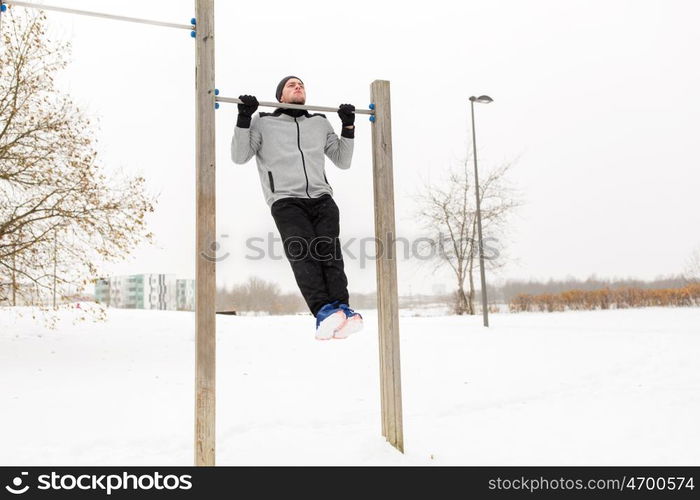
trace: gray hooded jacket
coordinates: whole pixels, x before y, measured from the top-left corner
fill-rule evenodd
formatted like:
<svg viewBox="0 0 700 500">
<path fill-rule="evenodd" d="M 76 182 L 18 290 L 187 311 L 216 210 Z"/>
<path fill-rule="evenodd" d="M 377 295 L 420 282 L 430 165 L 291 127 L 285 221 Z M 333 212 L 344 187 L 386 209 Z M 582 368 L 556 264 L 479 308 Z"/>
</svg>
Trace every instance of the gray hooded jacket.
<svg viewBox="0 0 700 500">
<path fill-rule="evenodd" d="M 350 167 L 354 144 L 353 131 L 347 132 L 344 128 L 340 138 L 335 134 L 331 125 L 324 115 L 304 113 L 296 117 L 279 109 L 272 113 L 260 113 L 253 118 L 249 128 L 235 127 L 231 147 L 232 161 L 237 164 L 247 163 L 255 154 L 262 189 L 266 201 L 269 207 L 279 199 L 288 197 L 305 198 L 317 198 L 326 193 L 332 195 L 333 191 L 325 175 L 325 161 L 324 154 L 339 168 L 346 169 Z"/>
</svg>

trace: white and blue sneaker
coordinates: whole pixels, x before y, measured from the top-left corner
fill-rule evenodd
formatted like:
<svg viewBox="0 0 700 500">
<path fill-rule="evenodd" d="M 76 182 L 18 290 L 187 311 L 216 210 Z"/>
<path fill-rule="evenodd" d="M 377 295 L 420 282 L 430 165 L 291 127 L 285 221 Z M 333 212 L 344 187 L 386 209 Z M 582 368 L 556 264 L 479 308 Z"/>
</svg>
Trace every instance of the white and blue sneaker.
<svg viewBox="0 0 700 500">
<path fill-rule="evenodd" d="M 340 339 L 346 338 L 352 334 L 362 330 L 363 326 L 363 319 L 360 313 L 357 313 L 346 304 L 340 304 L 339 307 L 344 313 L 346 318 L 345 322 L 338 327 L 333 334 L 333 338 Z"/>
<path fill-rule="evenodd" d="M 342 327 L 347 320 L 346 313 L 338 306 L 338 302 L 334 302 L 323 306 L 317 313 L 316 318 L 316 331 L 315 338 L 318 340 L 328 340 L 334 337 L 335 331 Z"/>
</svg>

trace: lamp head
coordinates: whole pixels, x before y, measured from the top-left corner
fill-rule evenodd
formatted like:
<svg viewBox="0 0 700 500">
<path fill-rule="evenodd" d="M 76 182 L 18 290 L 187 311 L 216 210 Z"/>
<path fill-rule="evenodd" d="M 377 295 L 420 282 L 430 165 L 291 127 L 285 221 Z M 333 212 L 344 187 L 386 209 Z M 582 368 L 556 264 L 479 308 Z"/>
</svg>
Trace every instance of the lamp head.
<svg viewBox="0 0 700 500">
<path fill-rule="evenodd" d="M 493 102 L 492 98 L 486 95 L 482 95 L 478 97 L 472 96 L 469 99 L 470 101 L 475 102 L 487 104 Z"/>
</svg>

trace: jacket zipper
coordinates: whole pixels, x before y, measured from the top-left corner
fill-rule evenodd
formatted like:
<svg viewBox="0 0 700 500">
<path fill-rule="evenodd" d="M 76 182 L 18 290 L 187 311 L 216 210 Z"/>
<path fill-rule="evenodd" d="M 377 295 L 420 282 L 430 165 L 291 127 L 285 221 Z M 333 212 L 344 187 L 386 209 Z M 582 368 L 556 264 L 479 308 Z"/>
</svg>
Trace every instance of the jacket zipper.
<svg viewBox="0 0 700 500">
<path fill-rule="evenodd" d="M 303 167 L 306 180 L 306 193 L 308 198 L 311 198 L 309 194 L 308 188 L 309 184 L 307 172 L 305 164 L 305 160 L 303 152 L 300 145 L 300 131 L 299 124 L 296 117 L 294 119 L 296 124 L 297 130 L 297 140 L 298 148 L 301 154 L 302 162 Z"/>
<path fill-rule="evenodd" d="M 274 183 L 273 177 L 271 172 L 269 170 L 268 172 L 268 176 L 271 192 L 273 193 L 275 192 Z"/>
</svg>

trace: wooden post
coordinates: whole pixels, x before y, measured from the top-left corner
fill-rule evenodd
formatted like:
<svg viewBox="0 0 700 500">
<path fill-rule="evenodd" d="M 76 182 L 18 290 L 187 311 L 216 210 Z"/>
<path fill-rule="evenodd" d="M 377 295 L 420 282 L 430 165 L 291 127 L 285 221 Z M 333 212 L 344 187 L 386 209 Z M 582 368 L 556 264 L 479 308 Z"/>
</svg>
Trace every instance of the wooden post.
<svg viewBox="0 0 700 500">
<path fill-rule="evenodd" d="M 195 278 L 196 282 L 195 313 L 195 342 L 196 346 L 195 363 L 195 466 L 215 466 L 215 366 L 216 356 L 215 333 L 215 279 L 216 251 L 215 194 L 215 101 L 214 0 L 195 0 L 196 34 L 196 250 Z"/>
<path fill-rule="evenodd" d="M 372 127 L 372 146 L 375 229 L 377 259 L 376 263 L 380 364 L 381 409 L 382 415 L 382 435 L 395 447 L 400 451 L 404 451 L 400 365 L 399 327 L 398 314 L 398 295 L 396 259 L 392 148 L 390 93 L 390 81 L 376 80 L 370 86 L 371 101 L 375 106 L 375 120 Z"/>
</svg>

